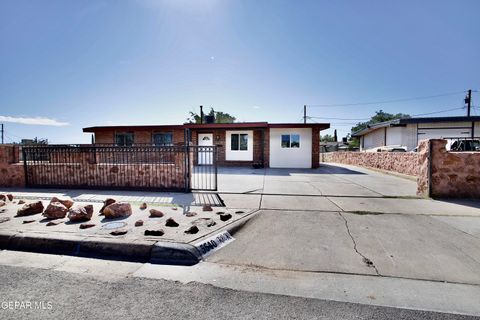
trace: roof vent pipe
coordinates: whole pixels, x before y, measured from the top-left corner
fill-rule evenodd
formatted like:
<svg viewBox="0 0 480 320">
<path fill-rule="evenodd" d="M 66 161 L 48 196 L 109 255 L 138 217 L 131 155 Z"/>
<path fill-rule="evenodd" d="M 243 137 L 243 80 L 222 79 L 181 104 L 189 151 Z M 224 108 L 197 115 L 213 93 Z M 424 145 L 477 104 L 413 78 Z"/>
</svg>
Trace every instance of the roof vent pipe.
<svg viewBox="0 0 480 320">
<path fill-rule="evenodd" d="M 204 115 L 203 111 L 203 107 L 201 104 L 200 109 L 200 124 L 203 124 Z"/>
</svg>

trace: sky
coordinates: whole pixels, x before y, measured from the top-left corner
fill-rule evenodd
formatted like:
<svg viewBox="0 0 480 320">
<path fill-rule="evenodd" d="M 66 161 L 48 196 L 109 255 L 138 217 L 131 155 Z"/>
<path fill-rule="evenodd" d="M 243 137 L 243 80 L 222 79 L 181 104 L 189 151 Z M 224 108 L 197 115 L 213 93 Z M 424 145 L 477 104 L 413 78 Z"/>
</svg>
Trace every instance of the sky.
<svg viewBox="0 0 480 320">
<path fill-rule="evenodd" d="M 74 1 L 0 0 L 0 123 L 4 123 L 6 143 L 23 138 L 47 138 L 50 143 L 90 143 L 91 136 L 82 132 L 83 127 L 105 125 L 177 124 L 185 122 L 190 111 L 198 111 L 199 105 L 232 114 L 240 121 L 302 122 L 304 104 L 311 122 L 330 122 L 332 129 L 321 133 L 331 133 L 337 128 L 339 137 L 345 136 L 359 119 L 369 118 L 378 109 L 393 113 L 421 114 L 451 109 L 458 109 L 434 115 L 464 115 L 464 90 L 480 90 L 480 1 L 452 0 L 359 1 L 205 0 L 89 0 Z M 480 106 L 480 92 L 473 92 L 473 105 Z M 389 103 L 393 100 L 435 96 Z M 480 109 L 473 110 L 480 115 Z"/>
</svg>

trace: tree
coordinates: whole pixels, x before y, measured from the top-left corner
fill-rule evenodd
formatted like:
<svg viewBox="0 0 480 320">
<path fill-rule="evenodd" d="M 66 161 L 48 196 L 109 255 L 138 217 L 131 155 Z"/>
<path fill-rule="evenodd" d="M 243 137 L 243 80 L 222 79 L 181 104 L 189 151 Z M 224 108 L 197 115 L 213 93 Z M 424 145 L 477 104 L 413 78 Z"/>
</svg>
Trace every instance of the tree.
<svg viewBox="0 0 480 320">
<path fill-rule="evenodd" d="M 371 117 L 371 119 L 365 122 L 361 122 L 357 123 L 358 124 L 351 128 L 351 132 L 353 133 L 362 130 L 366 128 L 370 125 L 387 121 L 398 119 L 406 118 L 410 118 L 411 116 L 407 114 L 400 113 L 394 114 L 387 113 L 382 110 L 376 111 L 375 115 Z"/>
<path fill-rule="evenodd" d="M 325 142 L 336 142 L 335 138 L 334 136 L 329 134 L 324 134 L 326 135 L 321 136 L 320 141 Z"/>
<path fill-rule="evenodd" d="M 235 117 L 227 113 L 219 111 L 216 111 L 212 108 L 211 107 L 209 113 L 205 114 L 207 116 L 214 116 L 215 122 L 216 123 L 234 123 L 236 119 Z M 190 116 L 187 120 L 191 123 L 201 123 L 201 119 L 200 115 L 194 112 L 190 112 Z"/>
</svg>

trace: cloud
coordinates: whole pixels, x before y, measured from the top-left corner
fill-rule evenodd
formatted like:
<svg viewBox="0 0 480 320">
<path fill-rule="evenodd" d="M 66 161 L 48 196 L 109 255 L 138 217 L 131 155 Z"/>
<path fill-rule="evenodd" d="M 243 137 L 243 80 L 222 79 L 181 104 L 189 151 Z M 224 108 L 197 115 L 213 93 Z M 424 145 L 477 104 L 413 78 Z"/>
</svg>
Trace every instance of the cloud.
<svg viewBox="0 0 480 320">
<path fill-rule="evenodd" d="M 254 105 L 256 106 L 253 106 L 254 109 L 260 109 L 260 106 Z"/>
<path fill-rule="evenodd" d="M 68 124 L 70 123 L 57 121 L 57 120 L 44 117 L 18 117 L 4 116 L 0 116 L 0 122 L 6 122 L 23 124 L 28 125 L 34 125 L 55 126 L 67 126 L 71 124 Z"/>
</svg>

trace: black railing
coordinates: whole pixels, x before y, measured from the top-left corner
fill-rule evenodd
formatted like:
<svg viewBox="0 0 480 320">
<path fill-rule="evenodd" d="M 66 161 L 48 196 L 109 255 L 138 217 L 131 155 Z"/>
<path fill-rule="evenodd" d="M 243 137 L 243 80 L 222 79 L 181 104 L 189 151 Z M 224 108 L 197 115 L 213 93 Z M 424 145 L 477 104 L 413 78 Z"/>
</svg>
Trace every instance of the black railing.
<svg viewBox="0 0 480 320">
<path fill-rule="evenodd" d="M 447 145 L 446 146 L 447 150 L 452 152 L 471 151 L 479 152 L 480 150 L 480 137 L 446 137 L 442 139 L 448 140 L 447 141 Z"/>
<path fill-rule="evenodd" d="M 210 190 L 216 190 L 216 147 L 182 146 L 153 146 L 149 145 L 124 147 L 99 145 L 49 145 L 47 146 L 23 146 L 22 151 L 22 156 L 25 168 L 26 184 L 31 187 L 48 187 L 110 189 L 148 190 L 171 191 Z M 199 155 L 207 155 L 212 160 L 210 164 L 203 166 L 199 174 L 195 161 Z"/>
</svg>

